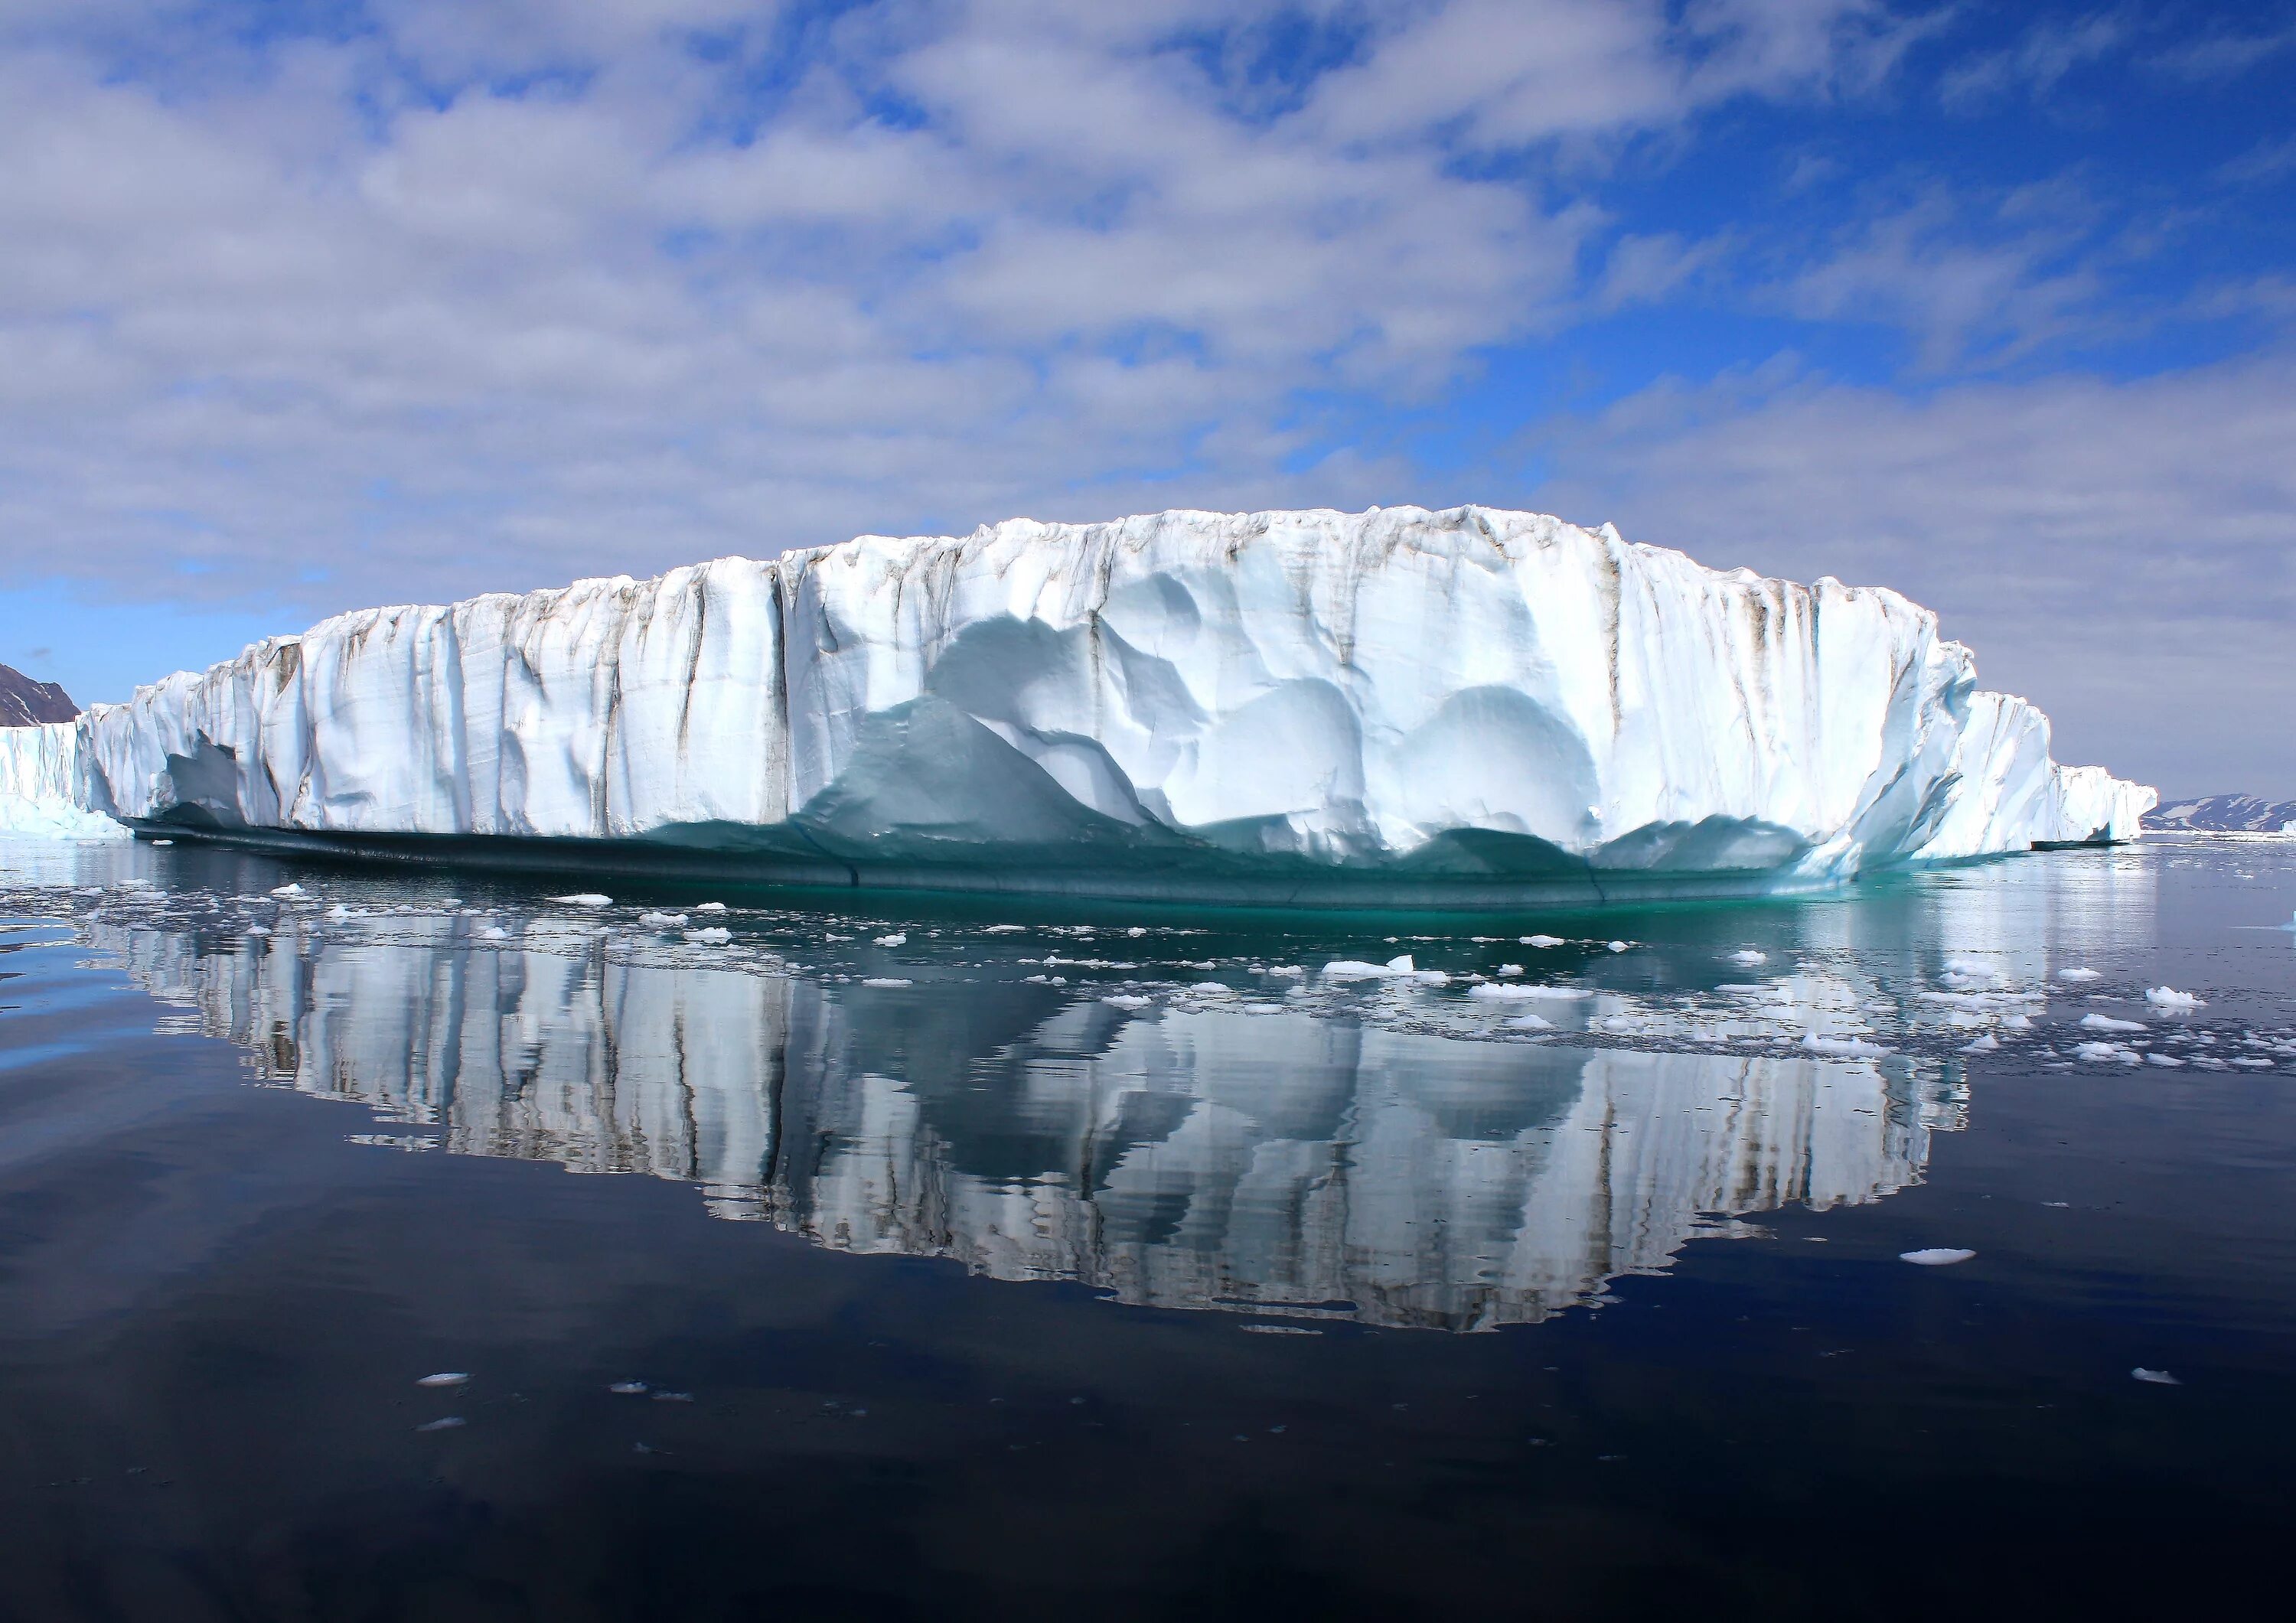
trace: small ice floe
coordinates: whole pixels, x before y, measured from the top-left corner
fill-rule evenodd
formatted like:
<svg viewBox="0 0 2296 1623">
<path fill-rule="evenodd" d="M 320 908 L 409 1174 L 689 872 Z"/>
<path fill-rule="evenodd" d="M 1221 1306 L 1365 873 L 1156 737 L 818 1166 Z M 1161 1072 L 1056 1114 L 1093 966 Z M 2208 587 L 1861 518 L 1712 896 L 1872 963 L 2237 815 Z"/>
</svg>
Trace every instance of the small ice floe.
<svg viewBox="0 0 2296 1623">
<path fill-rule="evenodd" d="M 1487 981 L 1470 988 L 1469 996 L 1478 999 L 1499 1001 L 1517 1001 L 1551 996 L 1554 988 L 1533 985 Z"/>
<path fill-rule="evenodd" d="M 2125 1045 L 2102 1041 L 2094 1041 L 2079 1044 L 2074 1050 L 2074 1058 L 2087 1062 L 2121 1062 L 2130 1064 L 2143 1063 L 2141 1056 Z"/>
<path fill-rule="evenodd" d="M 982 933 L 990 935 L 1017 933 L 1023 932 L 1026 927 L 1019 924 L 1001 923 L 985 927 Z"/>
<path fill-rule="evenodd" d="M 2058 971 L 2058 979 L 2073 982 L 2089 982 L 2101 979 L 2101 972 L 2087 967 L 2070 967 Z"/>
<path fill-rule="evenodd" d="M 269 893 L 272 897 L 288 899 L 301 898 L 308 894 L 299 883 L 291 883 L 275 888 Z"/>
<path fill-rule="evenodd" d="M 2139 1366 L 2131 1370 L 2131 1376 L 2136 1381 L 2148 1383 L 2175 1386 L 2183 1383 L 2168 1370 L 2156 1370 Z"/>
<path fill-rule="evenodd" d="M 414 1430 L 418 1433 L 431 1433 L 462 1428 L 467 1423 L 461 1416 L 446 1416 L 418 1426 Z"/>
<path fill-rule="evenodd" d="M 873 939 L 873 945 L 879 947 L 898 947 L 906 944 L 908 938 L 906 932 L 895 932 Z"/>
<path fill-rule="evenodd" d="M 1998 1037 L 1990 1033 L 1985 1033 L 1962 1047 L 1961 1052 L 1967 1053 L 1981 1053 L 1997 1051 L 2001 1046 Z"/>
<path fill-rule="evenodd" d="M 1519 938 L 1520 944 L 1539 948 L 1551 948 L 1566 945 L 1564 939 L 1545 934 L 1531 934 Z"/>
<path fill-rule="evenodd" d="M 172 840 L 165 839 L 156 839 L 147 842 L 152 847 L 170 847 L 175 843 Z"/>
<path fill-rule="evenodd" d="M 1146 927 L 1135 926 L 1127 929 L 1126 935 L 1129 938 L 1138 938 L 1144 937 L 1148 932 Z"/>
<path fill-rule="evenodd" d="M 1726 955 L 1727 961 L 1744 967 L 1752 967 L 1767 962 L 1767 955 L 1756 949 L 1744 948 Z"/>
<path fill-rule="evenodd" d="M 1925 1248 L 1899 1254 L 1900 1260 L 1912 1265 L 1924 1266 L 1941 1266 L 1959 1264 L 1973 1258 L 1976 1254 L 1972 1250 L 1956 1248 Z"/>
<path fill-rule="evenodd" d="M 267 927 L 258 925 L 250 925 L 244 933 L 252 937 L 268 937 L 273 933 Z"/>
<path fill-rule="evenodd" d="M 2100 1031 L 2140 1032 L 2147 1029 L 2142 1022 L 2119 1020 L 2094 1011 L 2084 1015 L 2078 1023 L 2082 1029 Z"/>
<path fill-rule="evenodd" d="M 545 899 L 556 904 L 590 908 L 603 907 L 611 905 L 611 898 L 604 894 L 593 892 L 582 892 L 551 897 Z"/>
<path fill-rule="evenodd" d="M 659 911 L 648 911 L 641 914 L 638 922 L 643 926 L 651 929 L 664 929 L 685 926 L 689 921 L 689 915 L 685 913 L 672 913 Z"/>
<path fill-rule="evenodd" d="M 722 914 L 727 911 L 726 905 L 721 902 L 710 901 L 696 905 L 693 911 L 703 914 Z"/>
<path fill-rule="evenodd" d="M 2149 1063 L 2164 1068 L 2182 1068 L 2188 1062 L 2184 1059 L 2162 1053 L 2155 1052 L 2147 1053 L 2145 1057 Z"/>
<path fill-rule="evenodd" d="M 1101 1001 L 1108 1005 L 1129 1012 L 1134 1012 L 1152 1006 L 1152 999 L 1145 996 L 1125 995 L 1112 995 L 1103 997 Z"/>
<path fill-rule="evenodd" d="M 425 1388 L 448 1388 L 460 1386 L 468 1382 L 472 1376 L 466 1372 L 446 1372 L 430 1374 L 417 1379 L 415 1385 Z"/>
<path fill-rule="evenodd" d="M 2187 1011 L 2205 1006 L 2203 1001 L 2195 995 L 2164 986 L 2146 989 L 2144 996 L 2145 1001 L 2152 1006 L 2175 1011 Z"/>
<path fill-rule="evenodd" d="M 1800 1045 L 1805 1051 L 1836 1057 L 1864 1057 L 1886 1055 L 1891 1050 L 1852 1036 L 1825 1035 L 1813 1031 L 1805 1034 Z"/>
<path fill-rule="evenodd" d="M 863 978 L 860 983 L 864 987 L 874 988 L 907 988 L 914 984 L 910 979 L 892 977 Z"/>
<path fill-rule="evenodd" d="M 499 926 L 488 925 L 481 928 L 478 932 L 480 939 L 490 941 L 504 941 L 510 939 L 509 932 Z"/>
<path fill-rule="evenodd" d="M 641 1381 L 624 1381 L 609 1384 L 607 1390 L 611 1394 L 624 1396 L 645 1395 L 650 1389 L 648 1383 Z"/>
<path fill-rule="evenodd" d="M 1615 954 L 1626 952 L 1629 950 L 1632 944 L 1627 941 L 1615 939 L 1609 941 L 1606 945 L 1609 951 Z"/>
<path fill-rule="evenodd" d="M 368 916 L 365 910 L 352 908 L 346 905 L 339 903 L 327 908 L 324 917 L 332 921 L 340 922 Z"/>
<path fill-rule="evenodd" d="M 460 907 L 463 904 L 462 898 L 455 897 L 447 897 L 439 899 L 435 905 L 441 907 L 448 908 Z"/>
<path fill-rule="evenodd" d="M 1536 1013 L 1527 1012 L 1509 1019 L 1502 1023 L 1505 1028 L 1518 1029 L 1554 1029 L 1553 1022 Z"/>
<path fill-rule="evenodd" d="M 1449 976 L 1441 971 L 1419 971 L 1412 955 L 1406 953 L 1380 964 L 1361 961 L 1341 960 L 1328 963 L 1321 971 L 1324 979 L 1343 981 L 1372 980 L 1407 980 L 1431 985 L 1448 984 Z"/>
<path fill-rule="evenodd" d="M 1503 978 L 1521 977 L 1525 971 L 1522 965 L 1509 963 L 1499 965 L 1493 972 L 1497 976 Z"/>
<path fill-rule="evenodd" d="M 685 939 L 690 944 L 703 946 L 721 946 L 731 942 L 731 931 L 724 927 L 706 926 L 684 931 Z"/>
</svg>

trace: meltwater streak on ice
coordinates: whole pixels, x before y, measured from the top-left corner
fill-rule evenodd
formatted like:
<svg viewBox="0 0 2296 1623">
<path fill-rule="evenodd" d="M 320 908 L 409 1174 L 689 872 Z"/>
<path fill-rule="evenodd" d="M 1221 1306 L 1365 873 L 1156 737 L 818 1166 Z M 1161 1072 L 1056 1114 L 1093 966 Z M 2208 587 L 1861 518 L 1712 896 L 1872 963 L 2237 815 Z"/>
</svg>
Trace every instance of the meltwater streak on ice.
<svg viewBox="0 0 2296 1623">
<path fill-rule="evenodd" d="M 1493 905 L 1545 893 L 1603 898 L 1822 885 L 1869 868 L 2135 835 L 2152 791 L 2049 760 L 2047 719 L 2022 700 L 1977 691 L 1970 651 L 1940 636 L 1935 617 L 1890 591 L 1771 581 L 1536 515 L 1472 508 L 1224 514 L 1177 512 L 1087 527 L 1013 521 L 964 537 L 865 538 L 759 562 L 728 558 L 663 576 L 347 615 L 91 711 L 79 724 L 87 804 L 122 816 L 295 835 L 403 856 L 410 836 L 614 841 L 580 853 L 586 863 L 702 858 L 766 879 L 1215 899 Z"/>
</svg>

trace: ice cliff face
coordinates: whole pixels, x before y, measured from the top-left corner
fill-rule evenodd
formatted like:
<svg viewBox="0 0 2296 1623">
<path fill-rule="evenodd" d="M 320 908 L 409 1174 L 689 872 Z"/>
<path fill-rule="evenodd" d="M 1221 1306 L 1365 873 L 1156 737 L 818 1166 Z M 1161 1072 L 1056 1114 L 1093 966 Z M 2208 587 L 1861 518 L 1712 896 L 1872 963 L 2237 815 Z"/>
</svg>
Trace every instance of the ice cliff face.
<svg viewBox="0 0 2296 1623">
<path fill-rule="evenodd" d="M 68 722 L 40 725 L 0 726 L 0 833 L 89 838 L 125 837 L 126 831 L 110 817 L 85 809 L 78 737 L 75 726 Z"/>
<path fill-rule="evenodd" d="M 1474 508 L 1226 515 L 1178 512 L 1083 528 L 1014 521 L 959 538 L 865 538 L 766 561 L 726 559 L 660 577 L 348 615 L 92 711 L 82 722 L 92 806 L 126 816 L 333 836 L 468 835 L 634 840 L 730 852 L 782 876 L 1182 894 L 1366 881 L 1407 900 L 1464 887 L 1582 883 L 1612 894 L 1641 876 L 1730 875 L 1758 883 L 1822 883 L 1876 865 L 2023 849 L 2033 842 L 2133 836 L 2152 791 L 2049 760 L 2047 720 L 2023 701 L 1977 691 L 1970 652 L 1939 636 L 1934 616 L 1889 591 L 1767 580 L 1544 517 Z"/>
</svg>

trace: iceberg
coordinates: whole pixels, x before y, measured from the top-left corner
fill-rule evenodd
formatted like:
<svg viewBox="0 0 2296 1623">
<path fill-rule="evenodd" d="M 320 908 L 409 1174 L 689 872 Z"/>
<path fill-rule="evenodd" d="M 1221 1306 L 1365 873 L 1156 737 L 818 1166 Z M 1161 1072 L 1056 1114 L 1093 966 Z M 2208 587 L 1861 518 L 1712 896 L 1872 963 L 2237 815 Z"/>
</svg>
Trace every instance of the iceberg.
<svg viewBox="0 0 2296 1623">
<path fill-rule="evenodd" d="M 1781 582 L 1543 516 L 1476 507 L 1227 514 L 1177 511 L 1087 526 L 1013 520 L 959 537 L 863 537 L 838 545 L 435 606 L 357 611 L 93 709 L 78 723 L 86 806 L 144 829 L 419 859 L 429 854 L 598 872 L 701 871 L 758 881 L 1291 904 L 1485 906 L 1819 888 L 1878 867 L 2134 837 L 2152 791 L 2050 760 L 2048 719 L 2024 700 L 1979 691 L 1970 650 L 1941 636 L 1935 616 L 1890 590 Z"/>
<path fill-rule="evenodd" d="M 128 832 L 111 817 L 88 809 L 83 793 L 79 738 L 74 723 L 60 722 L 25 725 L 0 725 L 0 834 L 86 839 L 124 839 Z"/>
</svg>

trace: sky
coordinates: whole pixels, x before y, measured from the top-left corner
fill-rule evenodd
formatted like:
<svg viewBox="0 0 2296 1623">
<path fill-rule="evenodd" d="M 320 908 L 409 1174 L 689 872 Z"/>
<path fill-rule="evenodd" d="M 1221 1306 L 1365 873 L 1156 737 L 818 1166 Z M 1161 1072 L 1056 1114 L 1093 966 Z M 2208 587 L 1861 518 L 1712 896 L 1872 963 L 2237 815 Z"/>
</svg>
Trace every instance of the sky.
<svg viewBox="0 0 2296 1623">
<path fill-rule="evenodd" d="M 347 608 L 537 586 L 877 533 L 955 533 L 1013 515 L 1080 521 L 1159 509 L 1482 504 L 1551 512 L 1722 566 L 1898 588 L 1974 648 L 1984 683 L 2031 697 L 2057 720 L 2057 754 L 2185 793 L 2296 793 L 2296 2 L 1872 0 L 0 0 L 0 659 L 94 701 Z"/>
</svg>

